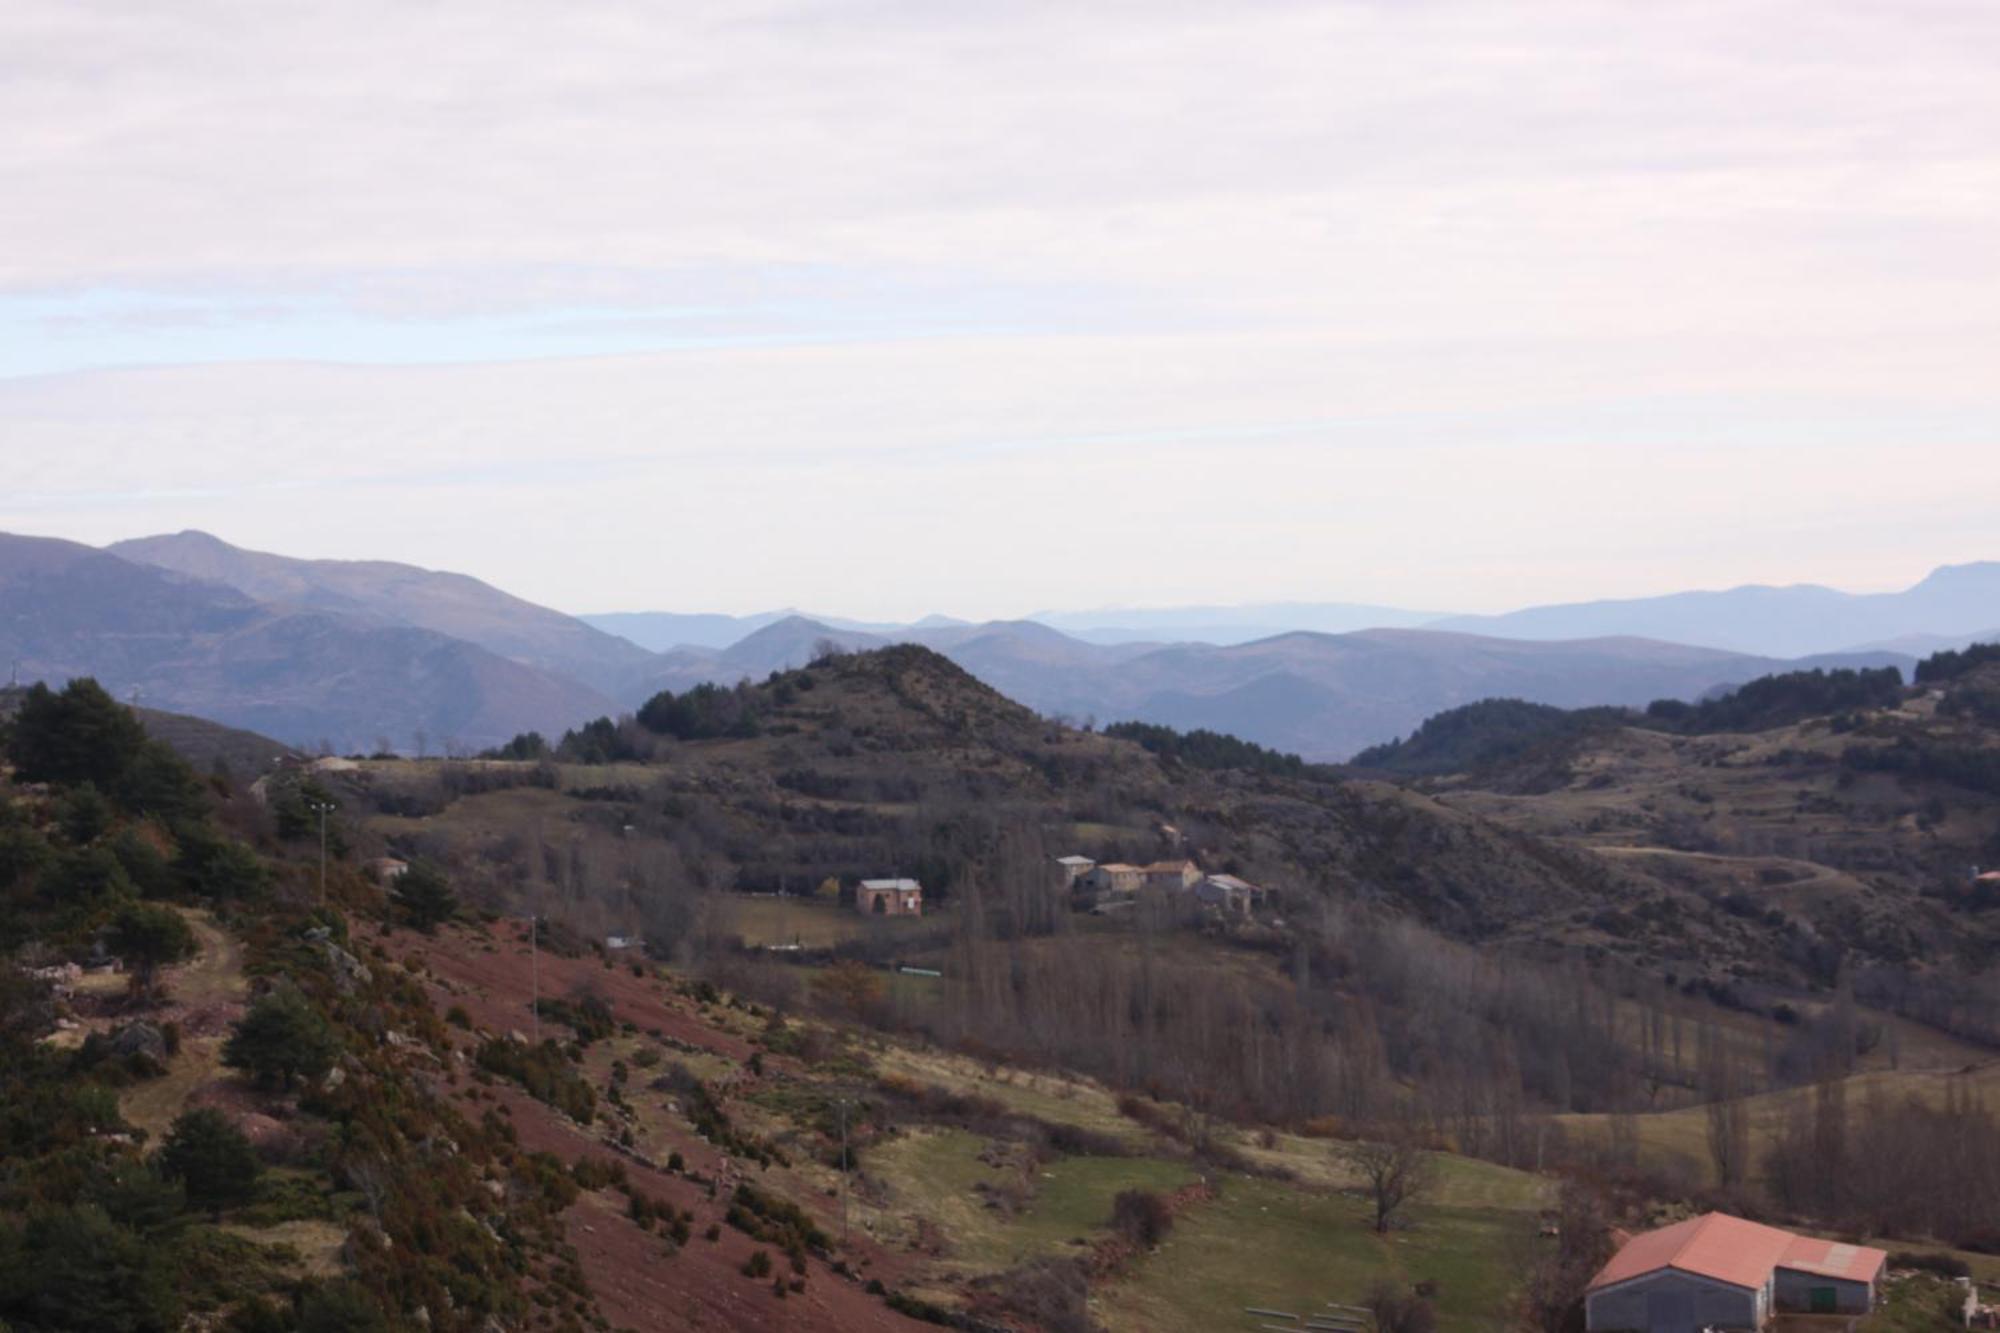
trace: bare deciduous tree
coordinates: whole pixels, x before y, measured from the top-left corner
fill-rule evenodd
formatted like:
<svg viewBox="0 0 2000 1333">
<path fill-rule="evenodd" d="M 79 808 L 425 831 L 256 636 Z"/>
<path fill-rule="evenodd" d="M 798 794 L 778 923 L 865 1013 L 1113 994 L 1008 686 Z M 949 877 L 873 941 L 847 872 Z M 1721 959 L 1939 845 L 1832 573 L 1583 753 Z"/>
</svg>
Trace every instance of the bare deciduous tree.
<svg viewBox="0 0 2000 1333">
<path fill-rule="evenodd" d="M 1427 1193 L 1436 1181 L 1435 1164 L 1430 1154 L 1407 1127 L 1396 1125 L 1381 1128 L 1378 1137 L 1346 1143 L 1338 1152 L 1343 1162 L 1359 1176 L 1374 1208 L 1374 1229 L 1379 1233 L 1388 1231 L 1407 1206 Z"/>
</svg>

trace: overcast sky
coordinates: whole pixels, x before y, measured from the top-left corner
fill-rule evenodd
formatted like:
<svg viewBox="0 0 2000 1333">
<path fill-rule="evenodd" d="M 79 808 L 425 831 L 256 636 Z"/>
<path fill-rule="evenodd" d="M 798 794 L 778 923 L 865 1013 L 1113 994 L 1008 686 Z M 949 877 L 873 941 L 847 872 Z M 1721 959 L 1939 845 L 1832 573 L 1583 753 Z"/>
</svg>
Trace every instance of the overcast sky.
<svg viewBox="0 0 2000 1333">
<path fill-rule="evenodd" d="M 787 604 L 854 616 L 1011 615 L 1046 608 L 1313 598 L 1460 610 L 1755 581 L 1898 588 L 1939 563 L 2000 556 L 2000 13 L 1991 0 L 1271 3 L 577 3 L 118 4 L 7 0 L 0 21 L 0 529 L 98 542 L 186 526 L 291 555 L 393 558 L 464 570 L 563 609 L 753 610 Z"/>
</svg>

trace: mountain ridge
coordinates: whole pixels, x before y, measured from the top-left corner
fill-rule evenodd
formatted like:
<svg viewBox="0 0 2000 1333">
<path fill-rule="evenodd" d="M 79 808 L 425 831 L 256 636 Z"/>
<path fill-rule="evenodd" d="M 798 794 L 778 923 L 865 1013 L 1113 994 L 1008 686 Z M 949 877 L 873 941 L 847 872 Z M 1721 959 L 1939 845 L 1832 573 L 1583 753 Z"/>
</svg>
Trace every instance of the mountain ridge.
<svg viewBox="0 0 2000 1333">
<path fill-rule="evenodd" d="M 386 738 L 394 746 L 491 746 L 530 726 L 557 730 L 616 704 L 603 694 L 435 631 L 323 610 L 304 610 L 260 603 L 227 586 L 57 539 L 0 535 L 0 655 L 13 660 L 24 679 L 94 677 L 115 693 L 308 748 L 323 742 L 342 750 L 374 749 Z"/>
<path fill-rule="evenodd" d="M 563 675 L 613 697 L 624 694 L 632 678 L 650 664 L 651 653 L 623 639 L 459 573 L 432 570 L 392 561 L 304 559 L 240 548 L 207 533 L 193 529 L 113 543 L 107 553 L 228 586 L 256 601 L 379 619 L 447 635 L 542 671 Z"/>
</svg>

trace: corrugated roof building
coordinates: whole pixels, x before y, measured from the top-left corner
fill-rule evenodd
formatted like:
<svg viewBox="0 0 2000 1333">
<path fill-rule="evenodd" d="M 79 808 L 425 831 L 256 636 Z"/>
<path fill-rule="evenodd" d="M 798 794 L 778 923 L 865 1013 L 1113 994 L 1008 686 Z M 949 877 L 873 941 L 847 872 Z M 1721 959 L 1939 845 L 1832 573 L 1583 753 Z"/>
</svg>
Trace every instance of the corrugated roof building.
<svg viewBox="0 0 2000 1333">
<path fill-rule="evenodd" d="M 1590 1333 L 1692 1333 L 1704 1329 L 1760 1330 L 1774 1310 L 1835 1314 L 1866 1313 L 1873 1307 L 1876 1283 L 1887 1258 L 1882 1250 L 1806 1237 L 1725 1214 L 1710 1213 L 1630 1238 L 1594 1278 L 1585 1300 Z"/>
</svg>

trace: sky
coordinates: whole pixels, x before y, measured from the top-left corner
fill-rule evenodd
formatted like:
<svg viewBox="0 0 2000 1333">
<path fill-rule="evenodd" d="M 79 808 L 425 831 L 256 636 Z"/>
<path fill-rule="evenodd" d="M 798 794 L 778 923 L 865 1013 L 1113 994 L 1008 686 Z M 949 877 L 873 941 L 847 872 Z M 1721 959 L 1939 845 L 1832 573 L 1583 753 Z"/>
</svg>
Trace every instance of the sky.
<svg viewBox="0 0 2000 1333">
<path fill-rule="evenodd" d="M 810 609 L 858 617 L 1013 616 L 1039 609 L 1289 600 L 1354 601 L 1455 612 L 1760 581 L 1896 589 L 1940 564 L 2000 555 L 2000 7 L 1983 0 L 1793 0 L 969 3 L 965 0 L 241 3 L 8 0 L 0 32 L 0 529 L 94 543 L 195 526 L 254 549 L 456 568 L 566 611 Z"/>
</svg>

